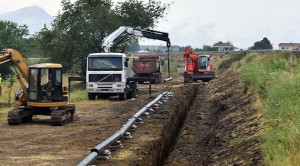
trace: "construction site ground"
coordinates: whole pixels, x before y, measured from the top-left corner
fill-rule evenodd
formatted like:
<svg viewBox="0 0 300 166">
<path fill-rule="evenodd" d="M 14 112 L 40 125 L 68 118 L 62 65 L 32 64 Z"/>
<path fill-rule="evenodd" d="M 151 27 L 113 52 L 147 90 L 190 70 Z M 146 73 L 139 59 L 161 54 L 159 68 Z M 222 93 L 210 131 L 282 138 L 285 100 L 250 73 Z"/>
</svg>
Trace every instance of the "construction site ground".
<svg viewBox="0 0 300 166">
<path fill-rule="evenodd" d="M 30 165 L 76 165 L 88 155 L 91 149 L 119 130 L 128 119 L 163 91 L 174 91 L 174 96 L 170 97 L 168 101 L 164 103 L 148 118 L 143 118 L 143 123 L 138 125 L 137 130 L 132 132 L 133 139 L 121 140 L 124 147 L 113 151 L 109 160 L 98 160 L 94 165 L 263 165 L 262 154 L 260 150 L 260 141 L 258 137 L 262 124 L 259 110 L 255 109 L 256 100 L 250 91 L 239 85 L 239 72 L 230 71 L 219 75 L 209 83 L 183 84 L 183 76 L 174 76 L 172 81 L 162 84 L 152 85 L 152 98 L 148 93 L 148 85 L 140 85 L 136 99 L 120 101 L 116 96 L 108 99 L 76 103 L 76 117 L 74 122 L 61 126 L 51 126 L 50 117 L 46 116 L 35 116 L 32 122 L 14 126 L 8 125 L 6 121 L 7 111 L 0 112 L 0 165 L 13 165 L 17 166 Z"/>
</svg>

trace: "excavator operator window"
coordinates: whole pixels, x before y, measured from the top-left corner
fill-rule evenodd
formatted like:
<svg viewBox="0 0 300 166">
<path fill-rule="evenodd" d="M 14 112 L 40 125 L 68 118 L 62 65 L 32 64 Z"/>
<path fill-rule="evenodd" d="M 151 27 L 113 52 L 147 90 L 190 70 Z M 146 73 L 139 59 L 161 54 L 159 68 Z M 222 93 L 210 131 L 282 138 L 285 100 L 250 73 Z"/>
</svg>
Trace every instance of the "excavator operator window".
<svg viewBox="0 0 300 166">
<path fill-rule="evenodd" d="M 41 69 L 40 81 L 41 93 L 40 98 L 41 96 L 41 101 L 44 102 L 48 102 L 52 100 L 51 97 L 52 99 L 52 85 L 51 72 L 48 71 L 51 69 L 44 68 L 46 69 Z"/>
<path fill-rule="evenodd" d="M 205 69 L 203 70 L 207 69 L 207 68 L 208 64 L 207 66 L 208 62 L 208 57 L 204 56 L 199 56 L 199 69 Z"/>
<path fill-rule="evenodd" d="M 38 76 L 38 69 L 30 69 L 30 76 L 29 85 L 30 83 L 29 88 L 29 100 L 32 101 L 37 101 L 38 99 L 38 90 L 37 86 Z"/>
<path fill-rule="evenodd" d="M 53 69 L 53 87 L 52 91 L 53 95 L 52 97 L 53 101 L 62 101 L 62 70 L 60 69 Z"/>
<path fill-rule="evenodd" d="M 60 69 L 55 69 L 57 70 L 53 70 L 55 71 L 54 86 L 61 86 L 62 84 L 62 74 Z"/>
<path fill-rule="evenodd" d="M 41 85 L 42 85 L 46 84 L 49 80 L 48 76 L 49 78 L 49 69 L 41 69 Z"/>
</svg>

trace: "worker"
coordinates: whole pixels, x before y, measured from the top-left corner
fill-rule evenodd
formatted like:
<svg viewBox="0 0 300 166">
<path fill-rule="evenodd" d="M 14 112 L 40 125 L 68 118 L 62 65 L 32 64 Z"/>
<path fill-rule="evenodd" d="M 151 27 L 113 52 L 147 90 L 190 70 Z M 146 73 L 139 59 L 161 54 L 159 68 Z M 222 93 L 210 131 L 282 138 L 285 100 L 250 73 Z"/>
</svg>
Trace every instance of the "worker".
<svg viewBox="0 0 300 166">
<path fill-rule="evenodd" d="M 0 72 L 0 97 L 2 94 L 2 77 Z"/>
</svg>

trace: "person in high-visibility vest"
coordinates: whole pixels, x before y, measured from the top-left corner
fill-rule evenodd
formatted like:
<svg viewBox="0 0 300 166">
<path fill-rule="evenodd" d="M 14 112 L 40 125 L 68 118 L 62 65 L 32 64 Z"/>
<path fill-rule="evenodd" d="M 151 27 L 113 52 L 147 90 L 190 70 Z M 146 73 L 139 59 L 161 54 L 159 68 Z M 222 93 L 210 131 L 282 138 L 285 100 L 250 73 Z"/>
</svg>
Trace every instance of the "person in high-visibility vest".
<svg viewBox="0 0 300 166">
<path fill-rule="evenodd" d="M 0 95 L 2 95 L 2 77 L 0 72 Z"/>
</svg>

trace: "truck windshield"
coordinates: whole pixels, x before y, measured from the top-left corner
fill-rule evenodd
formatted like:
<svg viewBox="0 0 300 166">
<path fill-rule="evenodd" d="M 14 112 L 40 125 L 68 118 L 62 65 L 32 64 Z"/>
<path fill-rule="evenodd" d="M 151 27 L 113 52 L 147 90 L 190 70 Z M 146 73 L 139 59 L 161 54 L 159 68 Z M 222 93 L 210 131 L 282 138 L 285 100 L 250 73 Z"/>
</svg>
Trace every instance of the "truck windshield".
<svg viewBox="0 0 300 166">
<path fill-rule="evenodd" d="M 122 69 L 122 58 L 120 57 L 89 57 L 88 60 L 88 70 L 91 71 L 108 71 L 106 70 L 115 71 L 121 71 Z"/>
</svg>

